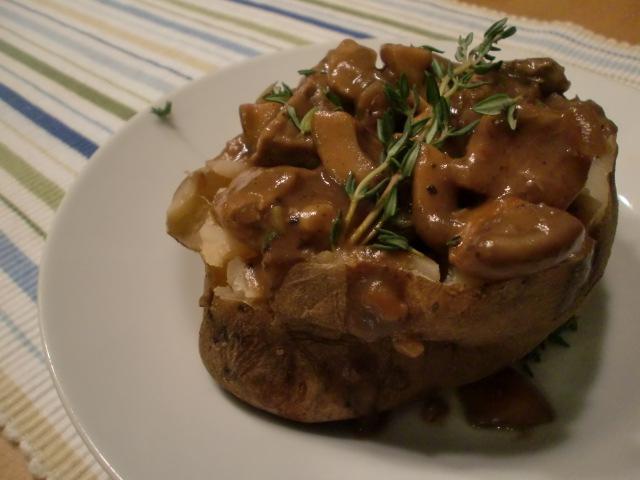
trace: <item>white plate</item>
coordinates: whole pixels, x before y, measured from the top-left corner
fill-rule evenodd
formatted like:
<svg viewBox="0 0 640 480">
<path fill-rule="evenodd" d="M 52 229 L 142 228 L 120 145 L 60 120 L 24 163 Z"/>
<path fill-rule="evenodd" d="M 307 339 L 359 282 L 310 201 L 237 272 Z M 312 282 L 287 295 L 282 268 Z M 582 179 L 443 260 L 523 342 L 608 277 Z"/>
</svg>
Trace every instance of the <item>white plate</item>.
<svg viewBox="0 0 640 480">
<path fill-rule="evenodd" d="M 568 337 L 574 348 L 548 350 L 535 376 L 557 409 L 559 420 L 526 436 L 473 430 L 454 414 L 443 428 L 422 424 L 415 407 L 401 411 L 381 434 L 363 440 L 329 428 L 307 428 L 286 423 L 249 409 L 224 394 L 207 374 L 198 356 L 197 337 L 201 314 L 197 305 L 203 274 L 200 259 L 165 235 L 165 210 L 185 171 L 200 166 L 240 130 L 237 112 L 238 104 L 252 100 L 270 82 L 280 79 L 296 81 L 296 70 L 312 65 L 326 52 L 327 46 L 317 46 L 254 60 L 195 82 L 173 95 L 173 124 L 163 123 L 149 113 L 140 114 L 99 150 L 64 201 L 48 241 L 40 275 L 39 300 L 44 343 L 56 385 L 74 424 L 104 467 L 118 479 L 321 479 L 525 478 L 640 478 L 640 323 L 638 316 L 638 279 L 640 275 L 640 220 L 637 208 L 640 204 L 640 153 L 639 92 L 579 68 L 566 68 L 575 86 L 570 93 L 598 100 L 619 126 L 618 186 L 621 200 L 619 231 L 607 273 L 586 306 L 579 331 Z M 507 49 L 504 58 L 527 56 L 531 53 Z"/>
</svg>

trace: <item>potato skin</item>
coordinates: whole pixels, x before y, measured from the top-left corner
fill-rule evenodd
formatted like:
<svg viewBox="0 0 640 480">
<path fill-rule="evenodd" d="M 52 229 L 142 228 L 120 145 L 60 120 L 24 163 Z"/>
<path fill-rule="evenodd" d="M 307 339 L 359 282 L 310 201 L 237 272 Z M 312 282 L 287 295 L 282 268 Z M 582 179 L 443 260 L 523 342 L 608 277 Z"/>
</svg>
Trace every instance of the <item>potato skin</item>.
<svg viewBox="0 0 640 480">
<path fill-rule="evenodd" d="M 614 159 L 612 169 L 608 174 L 609 196 L 607 205 L 601 221 L 597 222 L 588 231 L 589 235 L 597 241 L 592 268 L 592 272 L 589 278 L 589 284 L 586 290 L 586 294 L 594 286 L 604 273 L 612 248 L 617 226 L 618 214 L 618 207 L 617 190 L 615 182 L 615 160 L 617 157 L 617 145 L 613 157 Z"/>
<path fill-rule="evenodd" d="M 358 253 L 347 256 L 344 262 L 312 258 L 291 268 L 273 301 L 251 304 L 214 297 L 207 285 L 204 298 L 204 313 L 199 342 L 201 356 L 207 369 L 222 387 L 249 404 L 282 417 L 301 422 L 322 422 L 354 418 L 389 409 L 417 398 L 429 389 L 461 385 L 481 378 L 522 357 L 554 330 L 571 317 L 602 274 L 610 253 L 617 220 L 617 201 L 612 173 L 609 203 L 601 220 L 589 233 L 592 239 L 579 254 L 556 266 L 532 275 L 478 286 L 435 282 Z M 349 287 L 348 271 L 354 269 L 385 269 L 405 284 L 405 298 L 410 310 L 408 318 L 376 338 L 350 327 L 347 314 L 354 306 L 346 293 Z M 393 342 L 398 335 L 420 341 L 425 351 L 414 359 L 395 348 Z"/>
<path fill-rule="evenodd" d="M 301 422 L 313 423 L 354 418 L 389 409 L 416 398 L 427 389 L 438 386 L 449 386 L 474 380 L 517 357 L 521 342 L 503 346 L 462 347 L 450 342 L 424 342 L 425 352 L 417 358 L 412 359 L 396 351 L 389 336 L 374 342 L 363 342 L 349 335 L 332 338 L 322 337 L 310 332 L 291 330 L 276 322 L 266 304 L 250 306 L 243 303 L 217 299 L 205 311 L 200 333 L 200 353 L 207 369 L 222 387 L 249 404 L 282 417 Z"/>
</svg>

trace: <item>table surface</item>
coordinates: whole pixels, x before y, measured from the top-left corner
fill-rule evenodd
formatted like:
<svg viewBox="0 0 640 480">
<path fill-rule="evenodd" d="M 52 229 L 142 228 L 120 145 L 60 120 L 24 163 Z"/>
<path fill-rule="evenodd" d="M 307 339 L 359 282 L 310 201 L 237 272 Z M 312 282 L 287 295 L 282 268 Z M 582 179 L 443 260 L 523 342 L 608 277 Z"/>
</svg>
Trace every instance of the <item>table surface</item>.
<svg viewBox="0 0 640 480">
<path fill-rule="evenodd" d="M 599 0 L 474 0 L 468 2 L 476 5 L 506 12 L 513 15 L 520 15 L 543 20 L 549 20 L 570 21 L 589 29 L 604 36 L 633 44 L 640 44 L 640 17 L 639 0 L 614 0 L 607 2 Z M 23 480 L 30 480 L 34 478 L 29 474 L 24 456 L 19 450 L 17 446 L 7 441 L 4 437 L 0 435 L 0 479 Z"/>
</svg>

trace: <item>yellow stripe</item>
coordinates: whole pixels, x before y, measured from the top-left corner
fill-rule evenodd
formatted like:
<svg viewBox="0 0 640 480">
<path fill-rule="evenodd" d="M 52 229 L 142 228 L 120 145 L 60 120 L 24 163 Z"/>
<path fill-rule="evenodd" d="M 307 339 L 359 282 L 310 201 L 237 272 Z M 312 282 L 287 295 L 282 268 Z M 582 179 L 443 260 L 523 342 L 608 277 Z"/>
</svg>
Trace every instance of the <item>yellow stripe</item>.
<svg viewBox="0 0 640 480">
<path fill-rule="evenodd" d="M 88 468 L 86 464 L 82 464 L 79 459 L 71 460 L 73 459 L 68 459 L 65 463 L 60 466 L 58 474 L 59 478 L 76 478 Z"/>
<path fill-rule="evenodd" d="M 65 163 L 61 160 L 55 157 L 47 151 L 33 141 L 32 137 L 25 135 L 19 130 L 15 128 L 10 124 L 0 119 L 0 125 L 1 125 L 9 130 L 14 134 L 19 137 L 25 142 L 58 165 L 68 172 L 76 176 L 80 173 L 70 166 Z"/>
<path fill-rule="evenodd" d="M 201 60 L 176 49 L 163 45 L 154 42 L 125 30 L 123 30 L 103 21 L 99 20 L 94 17 L 88 16 L 64 5 L 54 3 L 50 0 L 41 0 L 41 3 L 45 4 L 67 16 L 72 17 L 83 23 L 94 27 L 116 37 L 121 40 L 125 40 L 161 55 L 180 61 L 204 72 L 209 72 L 216 67 L 212 64 Z"/>
<path fill-rule="evenodd" d="M 72 478 L 79 479 L 80 476 L 86 473 L 91 473 L 89 472 L 88 471 L 89 467 L 90 466 L 86 465 L 79 464 L 72 469 L 73 470 L 61 472 L 60 478 Z"/>
<path fill-rule="evenodd" d="M 21 421 L 17 424 L 11 424 L 21 439 L 26 440 L 39 453 L 38 459 L 41 463 L 46 472 L 52 472 L 64 465 L 59 460 L 66 459 L 75 466 L 79 464 L 86 464 L 85 460 L 81 457 L 53 427 L 29 399 L 17 384 L 16 384 L 0 369 L 0 385 L 5 392 L 11 393 L 0 400 L 0 408 L 11 419 L 20 413 Z M 24 425 L 25 415 L 39 424 L 43 428 L 38 428 L 38 437 L 35 436 L 33 430 L 29 432 L 19 428 Z M 94 480 L 99 478 L 94 474 L 90 474 L 87 478 Z M 82 468 L 81 472 L 87 474 L 86 470 Z"/>
<path fill-rule="evenodd" d="M 136 92 L 114 82 L 111 78 L 97 74 L 96 72 L 87 68 L 81 64 L 67 57 L 53 51 L 47 48 L 40 43 L 36 43 L 26 36 L 22 34 L 17 30 L 8 28 L 4 25 L 0 24 L 0 31 L 5 31 L 36 49 L 37 53 L 30 49 L 31 53 L 24 51 L 34 57 L 42 58 L 43 56 L 40 50 L 46 53 L 52 60 L 52 63 L 56 63 L 62 67 L 57 61 L 58 58 L 91 76 L 99 79 L 115 88 L 128 94 L 144 102 L 145 106 L 151 103 L 152 99 L 143 96 Z"/>
</svg>

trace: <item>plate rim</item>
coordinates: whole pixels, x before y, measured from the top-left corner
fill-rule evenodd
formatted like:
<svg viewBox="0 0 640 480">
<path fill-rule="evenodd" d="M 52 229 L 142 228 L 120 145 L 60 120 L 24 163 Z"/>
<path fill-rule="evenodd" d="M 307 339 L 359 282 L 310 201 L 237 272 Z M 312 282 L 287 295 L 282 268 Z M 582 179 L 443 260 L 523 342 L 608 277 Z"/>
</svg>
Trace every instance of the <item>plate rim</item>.
<svg viewBox="0 0 640 480">
<path fill-rule="evenodd" d="M 43 350 L 46 366 L 59 399 L 71 423 L 91 454 L 110 477 L 116 480 L 125 480 L 101 452 L 92 439 L 64 389 L 51 355 L 49 330 L 47 326 L 45 302 L 48 297 L 47 288 L 51 259 L 55 254 L 52 240 L 60 236 L 70 204 L 74 203 L 82 184 L 108 153 L 114 144 L 120 141 L 120 138 L 150 115 L 150 107 L 174 99 L 220 75 L 225 75 L 266 62 L 270 62 L 308 51 L 312 52 L 325 50 L 335 46 L 340 39 L 330 39 L 322 42 L 267 53 L 229 65 L 207 73 L 159 97 L 148 106 L 138 111 L 112 134 L 87 161 L 79 175 L 73 180 L 56 211 L 44 245 L 39 265 L 37 288 L 37 317 L 40 341 Z M 640 93 L 635 89 L 616 78 L 607 76 L 574 63 L 569 60 L 565 60 L 573 68 L 608 80 Z M 399 37 L 392 39 L 377 37 L 358 40 L 362 44 L 375 47 L 386 41 L 396 42 L 407 41 L 408 37 Z M 510 49 L 536 54 L 536 49 L 518 45 L 509 45 Z M 439 45 L 444 44 L 455 45 L 455 41 L 440 39 L 434 41 Z"/>
</svg>

